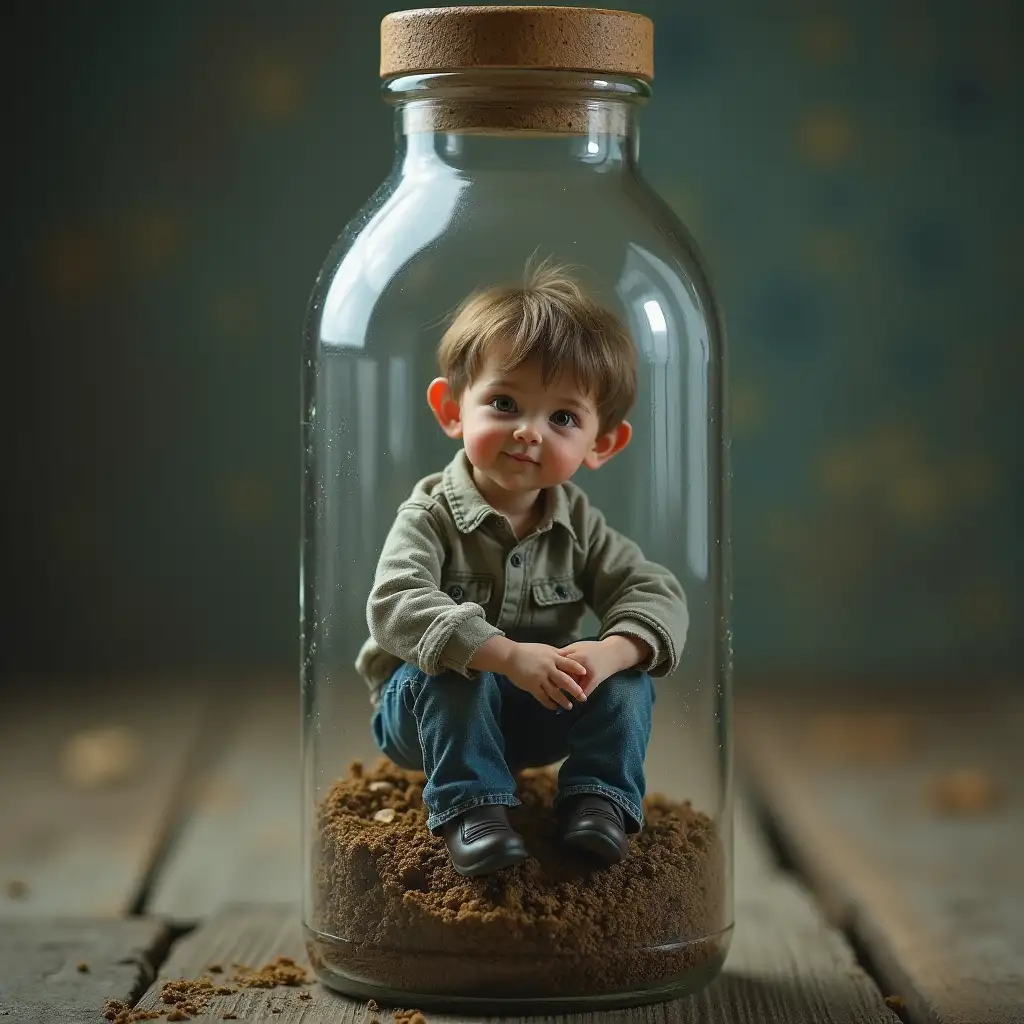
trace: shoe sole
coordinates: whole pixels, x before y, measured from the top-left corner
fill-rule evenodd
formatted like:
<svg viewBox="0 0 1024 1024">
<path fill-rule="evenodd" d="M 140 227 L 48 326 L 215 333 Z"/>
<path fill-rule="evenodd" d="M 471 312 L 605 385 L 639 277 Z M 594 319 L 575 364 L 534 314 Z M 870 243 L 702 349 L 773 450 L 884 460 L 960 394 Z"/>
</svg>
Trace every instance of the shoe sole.
<svg viewBox="0 0 1024 1024">
<path fill-rule="evenodd" d="M 611 839 L 602 833 L 588 830 L 566 833 L 563 837 L 565 842 L 594 856 L 609 865 L 621 862 L 627 854 Z"/>
<path fill-rule="evenodd" d="M 457 873 L 464 877 L 476 877 L 493 873 L 508 867 L 511 867 L 523 862 L 529 855 L 527 850 L 523 849 L 519 851 L 506 851 L 491 855 L 469 865 L 461 866 L 452 861 L 452 866 Z"/>
</svg>

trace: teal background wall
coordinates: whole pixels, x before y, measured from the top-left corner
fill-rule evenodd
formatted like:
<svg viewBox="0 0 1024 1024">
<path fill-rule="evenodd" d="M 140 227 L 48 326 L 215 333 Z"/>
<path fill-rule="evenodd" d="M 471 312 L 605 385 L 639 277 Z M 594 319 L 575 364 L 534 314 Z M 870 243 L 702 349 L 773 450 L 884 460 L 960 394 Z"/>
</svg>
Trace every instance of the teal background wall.
<svg viewBox="0 0 1024 1024">
<path fill-rule="evenodd" d="M 734 417 L 735 644 L 738 671 L 991 671 L 1015 666 L 1024 650 L 1024 522 L 1021 142 L 1024 126 L 1020 5 L 1007 2 L 763 2 L 740 0 L 715 5 L 636 0 L 656 22 L 656 96 L 644 115 L 641 155 L 649 177 L 696 234 L 718 280 L 731 338 Z M 18 181 L 9 198 L 5 256 L 5 555 L 9 605 L 2 656 L 5 669 L 98 671 L 296 665 L 300 330 L 307 296 L 329 245 L 390 166 L 392 125 L 376 81 L 378 21 L 393 5 L 319 0 L 129 4 L 101 0 L 34 11 L 17 61 L 8 70 L 10 165 Z"/>
</svg>

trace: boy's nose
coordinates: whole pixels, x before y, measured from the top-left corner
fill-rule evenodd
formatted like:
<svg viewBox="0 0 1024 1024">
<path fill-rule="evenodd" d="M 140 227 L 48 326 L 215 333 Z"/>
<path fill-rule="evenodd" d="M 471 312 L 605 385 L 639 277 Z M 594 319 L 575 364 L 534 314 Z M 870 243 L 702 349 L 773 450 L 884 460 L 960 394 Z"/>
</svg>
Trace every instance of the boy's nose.
<svg viewBox="0 0 1024 1024">
<path fill-rule="evenodd" d="M 523 423 L 514 432 L 513 437 L 518 441 L 529 444 L 535 444 L 540 442 L 541 438 L 539 430 L 530 423 Z"/>
</svg>

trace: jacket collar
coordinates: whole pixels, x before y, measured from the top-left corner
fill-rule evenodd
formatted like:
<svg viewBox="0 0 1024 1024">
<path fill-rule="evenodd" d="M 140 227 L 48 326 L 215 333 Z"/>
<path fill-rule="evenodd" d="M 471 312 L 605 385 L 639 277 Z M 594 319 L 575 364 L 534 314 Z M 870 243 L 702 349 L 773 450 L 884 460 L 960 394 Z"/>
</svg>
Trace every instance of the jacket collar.
<svg viewBox="0 0 1024 1024">
<path fill-rule="evenodd" d="M 504 517 L 487 502 L 480 493 L 472 477 L 472 468 L 464 449 L 460 450 L 443 472 L 443 489 L 457 527 L 461 533 L 467 534 L 475 530 L 491 516 Z M 545 512 L 535 532 L 546 532 L 556 523 L 567 529 L 574 539 L 578 539 L 570 519 L 569 501 L 564 486 L 558 485 L 544 489 Z"/>
</svg>

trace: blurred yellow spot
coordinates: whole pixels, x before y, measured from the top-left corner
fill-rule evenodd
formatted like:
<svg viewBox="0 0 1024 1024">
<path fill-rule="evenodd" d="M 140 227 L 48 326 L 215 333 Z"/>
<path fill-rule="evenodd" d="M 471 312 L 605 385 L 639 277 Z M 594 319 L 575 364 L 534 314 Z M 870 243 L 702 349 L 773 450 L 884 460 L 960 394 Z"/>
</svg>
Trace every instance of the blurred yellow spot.
<svg viewBox="0 0 1024 1024">
<path fill-rule="evenodd" d="M 236 525 L 249 526 L 263 525 L 269 521 L 273 502 L 272 492 L 269 480 L 262 474 L 253 473 L 238 475 L 227 480 L 224 485 L 221 498 L 222 508 L 228 521 Z"/>
<path fill-rule="evenodd" d="M 809 261 L 812 268 L 836 274 L 846 273 L 854 270 L 856 246 L 852 237 L 845 233 L 830 229 L 821 229 L 814 232 L 810 237 L 807 244 Z"/>
<path fill-rule="evenodd" d="M 281 60 L 266 60 L 258 63 L 249 69 L 243 83 L 243 94 L 249 109 L 258 116 L 269 121 L 281 121 L 295 114 L 305 99 L 306 83 L 298 67 L 293 63 Z"/>
<path fill-rule="evenodd" d="M 178 220 L 166 212 L 155 211 L 136 215 L 127 225 L 126 234 L 127 256 L 132 270 L 151 271 L 163 266 L 177 251 L 181 244 L 182 229 Z"/>
<path fill-rule="evenodd" d="M 68 301 L 81 300 L 93 292 L 102 282 L 109 270 L 108 254 L 98 233 L 77 229 L 68 229 L 44 240 L 42 244 L 41 275 L 45 286 L 59 298 Z"/>
<path fill-rule="evenodd" d="M 837 18 L 824 17 L 813 20 L 804 26 L 801 32 L 801 44 L 805 53 L 814 60 L 820 63 L 831 63 L 842 57 L 849 50 L 850 36 L 849 26 L 843 21 Z"/>
<path fill-rule="evenodd" d="M 733 386 L 731 396 L 731 422 L 734 432 L 747 432 L 756 429 L 763 421 L 765 416 L 763 395 L 759 390 L 748 382 L 740 382 Z"/>
<path fill-rule="evenodd" d="M 945 453 L 941 457 L 929 451 L 919 431 L 907 423 L 892 422 L 881 426 L 862 439 L 835 445 L 823 454 L 818 464 L 818 480 L 823 492 L 842 502 L 858 502 L 862 508 L 872 508 L 894 522 L 921 527 L 992 499 L 998 485 L 998 472 L 986 455 L 971 452 Z"/>
<path fill-rule="evenodd" d="M 923 468 L 916 468 L 890 481 L 888 492 L 888 501 L 890 508 L 897 516 L 905 521 L 921 525 L 934 520 L 940 511 L 944 502 L 944 490 L 940 480 L 936 474 Z"/>
<path fill-rule="evenodd" d="M 844 161 L 853 149 L 854 142 L 852 126 L 846 116 L 838 112 L 820 111 L 806 116 L 799 126 L 799 146 L 802 156 L 811 162 L 823 165 L 836 165 Z"/>
</svg>

